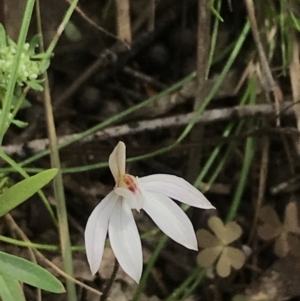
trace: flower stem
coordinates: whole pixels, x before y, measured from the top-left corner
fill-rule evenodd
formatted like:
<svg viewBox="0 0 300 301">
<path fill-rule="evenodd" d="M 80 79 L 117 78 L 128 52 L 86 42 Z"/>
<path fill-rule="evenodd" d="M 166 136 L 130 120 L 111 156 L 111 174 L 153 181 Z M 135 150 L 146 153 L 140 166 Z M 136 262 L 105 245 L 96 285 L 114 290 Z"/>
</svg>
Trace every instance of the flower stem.
<svg viewBox="0 0 300 301">
<path fill-rule="evenodd" d="M 156 248 L 148 262 L 147 266 L 142 276 L 141 280 L 137 289 L 132 299 L 134 301 L 138 301 L 143 290 L 146 285 L 148 277 L 160 253 L 164 247 L 167 241 L 168 237 L 165 235 L 163 235 L 160 239 L 158 244 Z"/>
<path fill-rule="evenodd" d="M 117 260 L 116 258 L 113 270 L 110 278 L 107 283 L 105 289 L 104 287 L 103 293 L 100 298 L 100 301 L 106 301 L 109 295 L 109 293 L 111 289 L 117 274 L 119 268 L 119 264 Z"/>
</svg>

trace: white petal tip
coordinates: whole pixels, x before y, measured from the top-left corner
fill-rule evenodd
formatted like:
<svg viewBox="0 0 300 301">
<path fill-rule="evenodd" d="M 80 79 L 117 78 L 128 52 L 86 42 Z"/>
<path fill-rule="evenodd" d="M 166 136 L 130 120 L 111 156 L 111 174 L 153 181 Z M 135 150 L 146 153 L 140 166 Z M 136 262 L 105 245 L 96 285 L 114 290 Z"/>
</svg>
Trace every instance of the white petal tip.
<svg viewBox="0 0 300 301">
<path fill-rule="evenodd" d="M 140 273 L 139 276 L 136 272 L 138 271 L 126 271 L 124 270 L 126 274 L 132 278 L 138 285 L 140 281 L 142 275 Z"/>
<path fill-rule="evenodd" d="M 187 241 L 185 246 L 189 249 L 191 250 L 198 251 L 198 245 L 196 236 L 194 232 L 190 234 L 190 238 Z"/>
<path fill-rule="evenodd" d="M 141 277 L 137 278 L 133 278 L 134 281 L 138 284 L 139 284 L 140 280 Z"/>
<path fill-rule="evenodd" d="M 91 268 L 91 272 L 94 277 L 97 273 L 99 269 Z"/>
<path fill-rule="evenodd" d="M 193 244 L 194 245 L 186 246 L 186 248 L 187 248 L 194 251 L 198 251 L 199 250 L 197 245 Z"/>
</svg>

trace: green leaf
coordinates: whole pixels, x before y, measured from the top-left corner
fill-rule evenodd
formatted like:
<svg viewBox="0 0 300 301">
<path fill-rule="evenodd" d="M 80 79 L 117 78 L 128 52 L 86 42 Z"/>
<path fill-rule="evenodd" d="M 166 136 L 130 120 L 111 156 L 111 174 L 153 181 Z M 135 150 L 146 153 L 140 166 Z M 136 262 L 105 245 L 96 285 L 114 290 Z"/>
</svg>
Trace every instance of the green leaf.
<svg viewBox="0 0 300 301">
<path fill-rule="evenodd" d="M 37 83 L 33 81 L 30 81 L 26 82 L 27 85 L 34 90 L 42 92 L 40 91 L 43 91 L 43 86 L 42 86 Z"/>
<path fill-rule="evenodd" d="M 78 41 L 82 39 L 82 34 L 79 29 L 72 21 L 69 21 L 66 26 L 64 32 L 64 33 L 67 37 L 69 39 L 73 42 L 74 42 Z"/>
<path fill-rule="evenodd" d="M 29 124 L 26 122 L 22 122 L 24 121 L 13 119 L 15 120 L 13 120 L 10 122 L 20 128 L 23 128 L 27 126 Z"/>
<path fill-rule="evenodd" d="M 291 18 L 293 22 L 294 26 L 296 29 L 297 30 L 299 31 L 300 29 L 300 21 L 292 12 L 291 14 Z"/>
<path fill-rule="evenodd" d="M 8 276 L 0 275 L 0 297 L 1 297 L 3 301 L 25 301 L 25 298 L 21 287 L 19 282 L 16 280 Z"/>
<path fill-rule="evenodd" d="M 57 293 L 61 293 L 66 292 L 61 282 L 45 269 L 36 264 L 22 258 L 9 254 L 0 251 L 0 275 L 7 277 L 7 276 L 19 281 L 26 283 L 33 286 L 50 292 Z"/>
<path fill-rule="evenodd" d="M 7 45 L 10 46 L 14 47 L 15 49 L 17 46 L 17 45 L 13 40 L 8 37 L 7 38 Z"/>
<path fill-rule="evenodd" d="M 5 47 L 7 46 L 6 39 L 6 34 L 4 26 L 0 23 L 0 45 L 1 47 Z"/>
<path fill-rule="evenodd" d="M 34 36 L 31 40 L 29 44 L 30 46 L 29 45 L 29 50 L 28 50 L 30 55 L 34 55 L 35 54 L 35 50 L 39 44 L 40 39 L 40 35 L 38 34 Z"/>
<path fill-rule="evenodd" d="M 20 108 L 20 109 L 24 109 L 32 107 L 32 105 L 30 101 L 26 98 L 24 98 L 24 99 Z"/>
<path fill-rule="evenodd" d="M 0 216 L 5 214 L 26 200 L 48 183 L 54 178 L 58 171 L 57 169 L 49 169 L 31 177 L 24 179 L 5 191 L 0 197 Z"/>
<path fill-rule="evenodd" d="M 20 87 L 16 87 L 16 90 L 18 89 L 20 91 L 16 91 L 15 90 L 15 94 L 13 96 L 12 100 L 12 104 L 13 108 L 16 104 L 18 104 L 20 98 L 23 97 L 21 89 L 20 90 L 17 88 L 21 88 Z M 28 99 L 24 98 L 22 103 L 20 107 L 20 109 L 24 109 L 28 108 L 32 106 Z"/>
</svg>

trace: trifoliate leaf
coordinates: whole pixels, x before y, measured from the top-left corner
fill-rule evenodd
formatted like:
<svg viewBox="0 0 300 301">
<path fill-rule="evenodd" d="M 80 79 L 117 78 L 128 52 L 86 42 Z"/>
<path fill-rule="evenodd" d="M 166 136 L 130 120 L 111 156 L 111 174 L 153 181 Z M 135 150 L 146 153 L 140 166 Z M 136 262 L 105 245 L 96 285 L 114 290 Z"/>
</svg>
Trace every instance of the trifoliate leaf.
<svg viewBox="0 0 300 301">
<path fill-rule="evenodd" d="M 270 240 L 276 238 L 274 246 L 274 252 L 277 256 L 281 257 L 285 257 L 291 250 L 294 255 L 300 252 L 300 239 L 295 235 L 300 233 L 300 228 L 298 222 L 298 210 L 297 206 L 295 202 L 290 202 L 285 209 L 284 224 L 281 223 L 277 214 L 273 208 L 269 206 L 265 206 L 260 210 L 259 217 L 262 220 L 263 224 L 258 227 L 258 236 L 265 240 Z"/>
<path fill-rule="evenodd" d="M 200 247 L 205 248 L 197 255 L 197 260 L 198 264 L 206 268 L 211 267 L 217 260 L 216 266 L 216 270 L 217 274 L 221 277 L 227 277 L 231 271 L 231 267 L 238 269 L 242 267 L 245 261 L 246 257 L 244 253 L 240 250 L 232 247 L 228 245 L 236 240 L 241 236 L 242 232 L 242 228 L 235 222 L 230 222 L 224 225 L 221 219 L 215 216 L 208 219 L 208 224 L 211 230 L 214 232 L 215 236 L 213 236 L 208 230 L 201 229 L 197 232 L 197 236 L 199 243 Z"/>
</svg>

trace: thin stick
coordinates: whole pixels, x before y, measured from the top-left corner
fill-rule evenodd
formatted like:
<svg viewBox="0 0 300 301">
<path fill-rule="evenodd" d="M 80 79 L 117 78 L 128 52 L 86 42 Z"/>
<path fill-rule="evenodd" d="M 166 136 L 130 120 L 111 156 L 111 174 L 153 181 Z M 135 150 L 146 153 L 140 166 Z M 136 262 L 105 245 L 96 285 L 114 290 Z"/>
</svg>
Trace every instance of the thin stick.
<svg viewBox="0 0 300 301">
<path fill-rule="evenodd" d="M 117 9 L 117 22 L 118 38 L 123 41 L 129 44 L 131 44 L 132 41 L 131 30 L 130 7 L 130 3 L 129 0 L 115 0 Z"/>
<path fill-rule="evenodd" d="M 46 73 L 45 77 L 44 90 L 44 97 L 45 111 L 47 123 L 47 127 L 50 145 L 51 166 L 58 169 L 58 173 L 53 182 L 54 194 L 57 204 L 57 213 L 58 219 L 61 250 L 64 267 L 66 273 L 73 277 L 74 273 L 73 268 L 73 261 L 72 257 L 70 237 L 69 232 L 67 212 L 65 196 L 61 168 L 58 144 L 51 100 L 49 84 L 48 78 Z M 76 301 L 77 299 L 76 288 L 73 282 L 67 279 L 66 283 L 67 287 L 67 291 L 68 301 Z"/>
<path fill-rule="evenodd" d="M 106 140 L 110 138 L 115 138 L 123 136 L 136 134 L 147 131 L 153 131 L 155 130 L 186 125 L 190 122 L 194 115 L 194 113 L 190 113 L 186 114 L 182 114 L 169 117 L 157 118 L 157 119 L 135 122 L 133 127 L 130 123 L 118 126 L 110 127 L 106 129 L 98 131 L 91 135 L 80 140 L 81 143 L 93 141 Z M 197 121 L 197 123 L 204 124 L 214 123 L 234 119 L 232 118 L 239 119 L 257 116 L 276 116 L 276 111 L 273 104 L 260 104 L 256 105 L 238 106 L 229 108 L 208 110 L 203 113 Z M 25 144 L 19 144 L 3 146 L 2 149 L 7 155 L 13 155 L 26 156 L 27 152 L 36 153 L 47 149 L 49 144 L 49 138 L 32 140 Z M 285 101 L 280 108 L 280 116 L 289 116 L 294 115 L 293 104 L 291 101 Z M 81 134 L 65 135 L 58 138 L 58 143 L 61 144 L 72 139 Z"/>
<path fill-rule="evenodd" d="M 291 30 L 290 39 L 291 37 L 292 49 L 292 54 L 290 63 L 289 67 L 291 84 L 293 97 L 293 100 L 295 103 L 294 109 L 297 120 L 297 127 L 300 133 L 300 106 L 299 102 L 300 98 L 300 58 L 299 60 L 300 48 L 299 43 L 297 38 L 297 34 L 295 30 Z M 297 149 L 299 155 L 300 153 L 300 139 L 298 139 L 297 144 Z"/>
<path fill-rule="evenodd" d="M 205 85 L 208 66 L 210 49 L 211 41 L 210 33 L 211 29 L 211 19 L 210 0 L 198 0 L 198 30 L 197 57 L 197 90 L 194 105 L 194 111 L 198 110 L 202 104 L 204 99 L 203 96 L 203 90 Z M 198 175 L 201 161 L 201 155 L 202 153 L 201 148 L 203 137 L 203 127 L 198 125 L 192 130 L 190 139 L 191 143 L 199 143 L 199 148 L 194 148 L 190 150 L 188 162 L 187 179 L 191 181 L 194 181 Z"/>
</svg>

